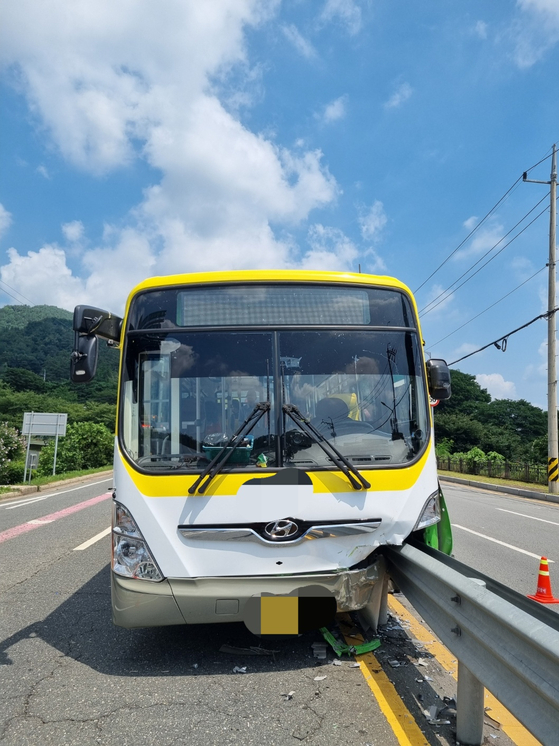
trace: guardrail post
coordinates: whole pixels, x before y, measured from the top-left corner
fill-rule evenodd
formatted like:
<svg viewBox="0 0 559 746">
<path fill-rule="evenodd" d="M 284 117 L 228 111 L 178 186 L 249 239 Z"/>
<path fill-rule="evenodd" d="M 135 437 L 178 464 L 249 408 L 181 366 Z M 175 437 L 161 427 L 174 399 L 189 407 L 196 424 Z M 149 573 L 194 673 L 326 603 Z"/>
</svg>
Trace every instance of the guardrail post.
<svg viewBox="0 0 559 746">
<path fill-rule="evenodd" d="M 457 723 L 456 740 L 461 744 L 469 746 L 480 746 L 483 741 L 484 695 L 484 688 L 481 683 L 464 664 L 458 661 L 457 711 Z"/>
</svg>

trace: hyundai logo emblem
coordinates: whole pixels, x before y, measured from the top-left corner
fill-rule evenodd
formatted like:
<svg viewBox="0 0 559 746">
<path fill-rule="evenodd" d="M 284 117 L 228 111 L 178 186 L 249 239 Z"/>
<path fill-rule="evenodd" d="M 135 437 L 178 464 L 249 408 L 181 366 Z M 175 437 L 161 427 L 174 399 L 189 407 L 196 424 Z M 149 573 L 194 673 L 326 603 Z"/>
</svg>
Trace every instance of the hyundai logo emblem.
<svg viewBox="0 0 559 746">
<path fill-rule="evenodd" d="M 295 522 L 289 519 L 283 519 L 267 524 L 264 529 L 264 533 L 268 539 L 276 541 L 281 540 L 288 540 L 294 538 L 299 531 L 299 528 Z"/>
</svg>

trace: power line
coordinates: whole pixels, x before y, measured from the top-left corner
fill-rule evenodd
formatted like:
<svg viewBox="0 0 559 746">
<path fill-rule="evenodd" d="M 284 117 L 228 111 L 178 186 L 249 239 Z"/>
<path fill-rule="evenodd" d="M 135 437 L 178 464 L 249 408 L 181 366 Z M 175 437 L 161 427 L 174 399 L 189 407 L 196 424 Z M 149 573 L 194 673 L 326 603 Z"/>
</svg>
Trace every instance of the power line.
<svg viewBox="0 0 559 746">
<path fill-rule="evenodd" d="M 0 284 L 4 285 L 12 290 L 26 300 L 32 305 L 36 305 L 22 293 L 8 284 L 4 281 L 0 279 Z M 0 290 L 15 300 L 19 303 L 22 303 L 22 301 L 16 298 L 10 293 L 2 288 Z"/>
<path fill-rule="evenodd" d="M 494 341 L 489 343 L 481 348 L 464 356 L 448 364 L 450 366 L 454 365 L 494 345 L 498 349 L 504 352 L 506 351 L 509 337 L 534 323 L 538 320 L 546 318 L 559 311 L 559 307 L 556 307 L 551 311 L 541 314 L 525 324 L 510 332 L 498 338 Z"/>
<path fill-rule="evenodd" d="M 453 255 L 457 253 L 462 246 L 467 242 L 506 198 L 522 179 L 520 176 L 501 198 L 481 220 L 476 225 L 470 232 L 450 254 L 446 258 L 424 281 L 413 293 L 417 293 L 450 259 Z"/>
<path fill-rule="evenodd" d="M 429 313 L 446 300 L 474 277 L 523 233 L 547 211 L 549 207 L 546 207 L 529 223 L 498 251 L 471 275 L 447 295 L 434 305 L 432 305 L 435 301 L 447 292 L 452 286 L 450 286 L 429 304 L 425 308 L 420 311 L 420 316 L 425 315 Z M 482 257 L 464 273 L 460 276 L 463 277 L 497 246 L 506 236 L 504 236 Z M 515 228 L 525 219 L 526 215 L 514 226 Z M 532 212 L 543 200 L 542 200 L 529 212 Z M 458 278 L 454 284 L 462 278 Z M 510 231 L 505 235 L 510 235 Z"/>
<path fill-rule="evenodd" d="M 473 264 L 466 270 L 453 282 L 444 290 L 424 307 L 419 313 L 421 314 L 430 312 L 429 306 L 433 304 L 446 293 L 464 277 L 487 256 L 516 228 L 547 198 L 545 196 L 527 213 L 505 234 Z"/>
<path fill-rule="evenodd" d="M 427 277 L 425 281 L 415 289 L 414 294 L 418 292 L 448 261 L 476 232 L 497 208 L 511 193 L 523 178 L 523 176 L 545 161 L 550 158 L 552 154 L 550 153 L 528 169 L 518 178 L 498 201 L 461 242 L 431 274 Z"/>
<path fill-rule="evenodd" d="M 547 265 L 544 266 L 512 290 L 503 296 L 498 300 L 492 304 L 447 335 L 430 346 L 430 347 L 434 347 L 444 341 L 457 332 L 492 308 L 515 292 L 539 274 L 546 269 Z"/>
</svg>

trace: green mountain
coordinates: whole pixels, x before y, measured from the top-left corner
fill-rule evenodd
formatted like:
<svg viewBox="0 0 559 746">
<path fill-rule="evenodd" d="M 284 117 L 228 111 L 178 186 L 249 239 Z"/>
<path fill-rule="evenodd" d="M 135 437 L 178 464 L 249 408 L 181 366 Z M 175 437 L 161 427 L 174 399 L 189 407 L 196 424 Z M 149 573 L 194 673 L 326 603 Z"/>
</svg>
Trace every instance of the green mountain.
<svg viewBox="0 0 559 746">
<path fill-rule="evenodd" d="M 67 411 L 71 421 L 90 420 L 102 422 L 113 428 L 117 389 L 119 352 L 100 343 L 98 371 L 95 380 L 89 384 L 74 384 L 69 381 L 70 358 L 74 342 L 74 333 L 72 327 L 72 313 L 52 306 L 6 306 L 0 309 L 0 419 L 20 427 L 24 411 Z"/>
<path fill-rule="evenodd" d="M 66 310 L 54 306 L 46 305 L 29 306 L 25 305 L 20 305 L 10 306 L 8 305 L 0 308 L 0 330 L 9 329 L 23 329 L 31 322 L 36 322 L 44 319 L 55 318 L 68 320 L 72 320 L 73 314 Z"/>
</svg>

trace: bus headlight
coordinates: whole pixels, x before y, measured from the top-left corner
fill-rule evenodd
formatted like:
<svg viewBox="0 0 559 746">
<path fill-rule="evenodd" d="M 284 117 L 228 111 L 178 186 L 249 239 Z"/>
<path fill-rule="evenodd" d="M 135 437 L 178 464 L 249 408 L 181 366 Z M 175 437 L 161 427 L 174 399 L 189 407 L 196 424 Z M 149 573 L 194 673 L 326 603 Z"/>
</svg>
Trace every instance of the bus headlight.
<svg viewBox="0 0 559 746">
<path fill-rule="evenodd" d="M 112 568 L 115 573 L 124 577 L 155 581 L 161 581 L 163 577 L 150 553 L 149 549 L 137 525 L 128 510 L 120 504 L 115 502 L 113 506 L 112 561 Z"/>
<path fill-rule="evenodd" d="M 414 527 L 413 531 L 425 528 L 440 521 L 440 509 L 439 492 L 438 490 L 429 497 L 424 506 L 419 518 Z"/>
</svg>

